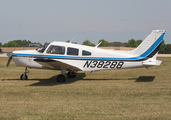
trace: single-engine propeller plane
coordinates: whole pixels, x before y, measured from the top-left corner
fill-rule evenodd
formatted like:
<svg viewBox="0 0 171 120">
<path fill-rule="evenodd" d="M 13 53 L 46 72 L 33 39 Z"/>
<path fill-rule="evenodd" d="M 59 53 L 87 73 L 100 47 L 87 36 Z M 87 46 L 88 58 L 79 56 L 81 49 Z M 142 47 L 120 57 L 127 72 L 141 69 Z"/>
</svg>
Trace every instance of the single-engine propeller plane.
<svg viewBox="0 0 171 120">
<path fill-rule="evenodd" d="M 75 78 L 76 76 L 76 72 L 79 71 L 91 71 L 108 70 L 115 69 L 130 68 L 145 67 L 149 67 L 157 65 L 160 65 L 162 61 L 160 61 L 156 60 L 157 55 L 162 41 L 165 33 L 165 30 L 153 30 L 137 48 L 131 51 L 124 51 L 112 50 L 114 51 L 97 48 L 98 45 L 94 47 L 87 46 L 64 42 L 59 42 L 55 41 L 44 45 L 44 46 L 40 47 L 35 50 L 30 50 L 14 51 L 10 53 L 6 54 L 9 56 L 9 61 L 8 59 L 7 66 L 8 66 L 12 58 L 16 65 L 17 66 L 21 66 L 25 67 L 25 72 L 21 75 L 20 79 L 23 80 L 28 80 L 27 73 L 28 72 L 27 68 L 34 68 L 45 69 L 60 70 L 61 74 L 57 76 L 57 82 L 65 82 L 67 77 L 70 78 Z"/>
</svg>

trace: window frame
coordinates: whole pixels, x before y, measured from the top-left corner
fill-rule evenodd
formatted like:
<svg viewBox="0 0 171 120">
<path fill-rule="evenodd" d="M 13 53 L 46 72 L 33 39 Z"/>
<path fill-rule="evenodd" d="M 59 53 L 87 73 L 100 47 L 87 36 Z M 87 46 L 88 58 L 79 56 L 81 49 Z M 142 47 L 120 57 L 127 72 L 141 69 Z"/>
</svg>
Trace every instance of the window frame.
<svg viewBox="0 0 171 120">
<path fill-rule="evenodd" d="M 66 47 L 64 46 L 54 45 L 50 45 L 46 51 L 46 53 L 51 54 L 55 54 L 64 55 L 66 50 Z M 55 50 L 55 46 L 57 49 Z M 64 50 L 61 49 L 64 48 Z M 53 49 L 54 51 L 52 51 Z M 49 50 L 49 51 L 48 52 L 48 50 Z"/>
<path fill-rule="evenodd" d="M 92 53 L 86 50 L 82 50 L 82 56 L 91 56 L 92 54 Z M 87 53 L 88 53 L 88 54 L 87 55 Z"/>
<path fill-rule="evenodd" d="M 79 49 L 77 48 L 71 47 L 67 47 L 67 55 L 78 56 L 79 54 Z"/>
</svg>

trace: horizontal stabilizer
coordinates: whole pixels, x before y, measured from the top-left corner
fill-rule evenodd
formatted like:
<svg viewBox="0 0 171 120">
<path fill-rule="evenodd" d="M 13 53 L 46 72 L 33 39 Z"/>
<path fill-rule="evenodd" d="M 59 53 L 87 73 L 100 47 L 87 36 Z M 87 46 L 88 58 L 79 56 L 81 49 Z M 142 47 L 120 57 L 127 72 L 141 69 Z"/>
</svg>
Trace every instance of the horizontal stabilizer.
<svg viewBox="0 0 171 120">
<path fill-rule="evenodd" d="M 150 61 L 152 60 L 145 62 L 143 62 L 144 67 L 145 66 L 148 67 L 152 66 L 159 65 L 163 62 L 158 60 Z"/>
</svg>

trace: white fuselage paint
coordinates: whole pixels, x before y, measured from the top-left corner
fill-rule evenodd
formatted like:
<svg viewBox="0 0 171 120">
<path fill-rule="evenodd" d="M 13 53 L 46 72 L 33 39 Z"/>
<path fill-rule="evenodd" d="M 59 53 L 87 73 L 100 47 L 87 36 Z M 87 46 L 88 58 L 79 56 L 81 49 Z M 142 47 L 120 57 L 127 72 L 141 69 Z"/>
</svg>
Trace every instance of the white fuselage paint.
<svg viewBox="0 0 171 120">
<path fill-rule="evenodd" d="M 35 58 L 48 58 L 55 59 L 55 60 L 78 68 L 83 71 L 90 71 L 103 70 L 116 69 L 127 68 L 144 67 L 143 62 L 149 61 L 149 59 L 146 59 L 138 61 L 138 59 L 144 59 L 140 57 L 136 58 L 138 57 L 135 55 L 130 54 L 126 51 L 114 51 L 96 48 L 87 46 L 74 44 L 61 42 L 52 42 L 45 50 L 43 53 L 41 53 L 36 50 L 32 50 L 14 51 L 13 54 L 13 60 L 16 64 L 16 66 L 21 66 L 31 68 L 44 68 L 43 65 L 40 64 L 34 61 Z M 51 45 L 55 45 L 64 46 L 66 49 L 64 55 L 52 54 L 50 54 L 46 52 L 48 48 Z M 69 47 L 77 48 L 79 49 L 79 53 L 78 56 L 75 56 L 67 55 L 67 48 Z M 91 52 L 91 56 L 82 56 L 82 52 L 83 50 L 87 50 L 87 51 Z M 47 69 L 51 69 L 50 66 L 49 68 L 45 68 Z"/>
</svg>

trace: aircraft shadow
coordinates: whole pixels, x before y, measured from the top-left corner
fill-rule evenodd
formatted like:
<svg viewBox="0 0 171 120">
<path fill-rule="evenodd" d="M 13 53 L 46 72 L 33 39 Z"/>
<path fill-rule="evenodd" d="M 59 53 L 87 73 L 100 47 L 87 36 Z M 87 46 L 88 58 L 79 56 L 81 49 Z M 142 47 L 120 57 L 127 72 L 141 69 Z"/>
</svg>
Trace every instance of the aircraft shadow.
<svg viewBox="0 0 171 120">
<path fill-rule="evenodd" d="M 155 76 L 139 76 L 141 77 L 137 78 L 135 82 L 153 82 L 153 81 L 155 78 Z"/>
<path fill-rule="evenodd" d="M 76 78 L 72 79 L 69 78 L 66 80 L 67 81 L 63 83 L 59 83 L 56 81 L 57 75 L 52 77 L 49 79 L 32 79 L 34 80 L 38 80 L 39 82 L 29 85 L 30 86 L 52 86 L 57 85 L 70 84 L 80 80 L 84 80 L 82 79 L 87 75 L 84 73 L 77 73 L 77 74 Z"/>
<path fill-rule="evenodd" d="M 133 78 L 121 79 L 111 79 L 113 78 L 107 79 L 100 79 L 96 78 L 98 79 L 82 79 L 84 80 L 88 80 L 93 81 L 98 80 L 96 81 L 103 80 L 136 80 L 138 78 Z"/>
<path fill-rule="evenodd" d="M 70 84 L 80 80 L 87 81 L 85 80 L 90 81 L 98 80 L 97 81 L 102 80 L 106 81 L 104 80 L 135 80 L 135 82 L 153 82 L 153 81 L 155 78 L 155 76 L 141 76 L 137 78 L 133 78 L 121 79 L 97 79 L 99 78 L 95 79 L 85 79 L 83 78 L 87 75 L 84 73 L 77 73 L 77 77 L 73 79 L 66 79 L 68 80 L 64 83 L 57 83 L 56 81 L 56 77 L 58 76 L 54 76 L 49 79 L 36 79 L 40 81 L 37 83 L 32 84 L 29 86 L 52 86 L 57 85 Z"/>
<path fill-rule="evenodd" d="M 135 82 L 153 82 L 153 81 L 155 78 L 155 76 L 141 76 L 137 78 L 133 78 L 121 79 L 97 79 L 99 78 L 95 79 L 85 79 L 83 78 L 87 75 L 84 73 L 77 73 L 77 77 L 73 79 L 69 79 L 69 77 L 65 83 L 59 83 L 56 81 L 56 77 L 58 76 L 54 76 L 48 79 L 27 79 L 29 80 L 40 81 L 36 83 L 34 83 L 28 86 L 53 86 L 57 85 L 70 84 L 80 80 L 87 81 L 85 80 L 89 81 L 93 81 L 97 80 L 97 81 L 102 80 L 106 81 L 104 80 L 135 80 Z M 19 79 L 2 79 L 2 81 L 9 80 L 21 80 Z"/>
<path fill-rule="evenodd" d="M 94 80 L 92 81 L 97 80 L 135 80 L 135 82 L 153 82 L 153 81 L 155 78 L 155 76 L 141 76 L 137 78 L 133 78 L 119 79 L 82 79 L 85 80 Z"/>
</svg>

